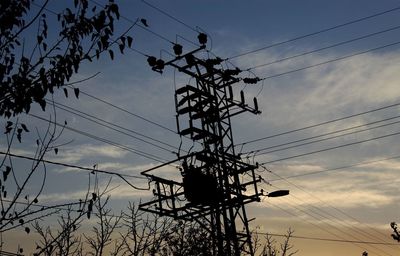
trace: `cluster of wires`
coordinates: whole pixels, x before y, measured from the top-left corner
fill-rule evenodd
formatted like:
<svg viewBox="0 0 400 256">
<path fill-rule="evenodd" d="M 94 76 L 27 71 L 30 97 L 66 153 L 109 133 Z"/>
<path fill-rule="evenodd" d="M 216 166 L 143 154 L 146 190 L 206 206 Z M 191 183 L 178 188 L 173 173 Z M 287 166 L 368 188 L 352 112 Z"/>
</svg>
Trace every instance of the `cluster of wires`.
<svg viewBox="0 0 400 256">
<path fill-rule="evenodd" d="M 363 249 L 367 249 L 379 255 L 393 255 L 386 248 L 382 249 L 379 245 L 394 246 L 382 238 L 384 234 L 370 226 L 371 232 L 367 233 L 357 226 L 362 222 L 341 210 L 330 205 L 332 212 L 316 206 L 308 207 L 297 206 L 286 200 L 289 210 L 276 207 L 295 217 L 308 216 L 310 224 L 335 237 L 331 241 L 351 243 Z M 380 30 L 311 50 L 299 53 L 279 59 L 240 70 L 254 73 L 253 80 L 243 79 L 247 84 L 256 83 L 302 71 L 391 47 L 397 46 L 400 42 L 397 41 L 345 55 L 307 66 L 303 66 L 266 76 L 257 75 L 256 71 L 261 68 L 284 62 L 289 60 L 302 58 L 311 54 L 375 37 L 399 30 L 400 26 L 393 26 Z M 400 116 L 394 115 L 389 117 L 359 125 L 343 128 L 277 144 L 266 147 L 254 148 L 241 154 L 246 158 L 252 159 L 274 153 L 300 148 L 304 146 L 333 140 L 351 135 L 365 133 L 385 127 L 393 126 L 399 123 Z M 103 118 L 57 102 L 48 100 L 55 108 L 127 137 L 162 151 L 173 157 L 181 148 L 160 139 L 155 138 L 143 132 L 107 121 Z M 226 65 L 233 65 L 232 61 L 242 57 L 285 44 L 293 43 L 299 40 L 336 30 L 392 13 L 400 11 L 400 6 L 339 24 L 256 49 L 237 54 L 225 59 Z M 236 147 L 242 149 L 255 143 L 302 131 L 360 117 L 389 109 L 399 107 L 400 101 L 392 104 L 371 109 L 367 111 L 345 116 L 303 127 L 270 135 L 240 143 Z M 131 147 L 76 128 L 68 127 L 70 131 L 100 142 L 108 144 L 128 152 L 161 164 L 171 161 L 155 154 L 136 148 Z M 347 147 L 355 145 L 397 136 L 400 132 L 393 132 L 365 139 L 312 151 L 304 152 L 280 158 L 265 161 L 259 164 L 260 168 L 265 168 L 270 164 Z M 175 130 L 116 104 L 81 90 L 81 94 L 104 105 L 115 110 L 126 114 L 154 128 L 160 129 L 179 138 Z M 360 162 L 345 166 L 330 168 L 320 171 L 284 177 L 278 175 L 268 169 L 267 173 L 275 175 L 276 179 L 268 181 L 284 180 L 291 186 L 296 187 L 315 199 L 315 196 L 288 179 L 302 176 L 342 170 L 374 162 L 381 162 L 400 158 L 400 156 L 391 156 L 382 159 L 366 162 Z M 176 41 L 172 40 L 148 27 L 140 18 L 134 19 L 121 15 L 124 20 L 174 47 L 178 45 Z M 142 0 L 144 4 L 170 19 L 184 26 L 193 32 L 208 34 L 201 29 L 190 25 L 158 7 L 146 1 Z M 136 189 L 127 179 L 137 179 L 142 177 L 134 175 L 128 175 L 111 171 L 97 170 L 96 171 L 122 178 Z M 134 52 L 141 55 L 147 59 L 152 56 L 139 49 L 129 48 Z M 197 47 L 200 45 L 180 35 L 175 36 Z M 67 165 L 70 167 L 90 171 L 94 169 L 75 165 Z M 48 122 L 46 118 L 35 115 L 30 116 Z M 58 162 L 47 161 L 48 164 L 66 165 Z M 28 157 L 14 154 L 10 157 L 28 158 Z M 90 0 L 97 5 L 105 5 L 97 1 Z M 316 199 L 323 204 L 328 205 L 321 198 Z M 299 202 L 304 200 L 298 197 L 292 197 Z M 299 236 L 299 239 L 311 239 L 313 238 Z M 212 55 L 212 48 L 205 50 Z M 366 241 L 361 241 L 358 237 L 364 237 Z M 324 223 L 327 228 L 317 223 Z M 52 10 L 45 10 L 54 14 Z"/>
</svg>

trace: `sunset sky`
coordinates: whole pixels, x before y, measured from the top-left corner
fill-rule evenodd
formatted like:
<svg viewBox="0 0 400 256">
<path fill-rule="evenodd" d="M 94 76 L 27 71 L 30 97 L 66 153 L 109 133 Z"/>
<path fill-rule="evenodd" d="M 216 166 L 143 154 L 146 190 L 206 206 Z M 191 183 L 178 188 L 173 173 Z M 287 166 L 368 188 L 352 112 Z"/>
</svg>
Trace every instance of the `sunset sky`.
<svg viewBox="0 0 400 256">
<path fill-rule="evenodd" d="M 45 159 L 89 167 L 96 165 L 101 169 L 137 176 L 141 171 L 177 157 L 172 153 L 182 141 L 175 132 L 174 89 L 193 81 L 169 67 L 161 74 L 152 71 L 142 53 L 170 60 L 173 52 L 171 41 L 183 45 L 184 52 L 196 49 L 198 31 L 208 34 L 210 38 L 207 48 L 215 55 L 230 59 L 224 66 L 230 68 L 237 66 L 244 70 L 243 76 L 265 78 L 262 82 L 250 86 L 238 85 L 238 91 L 243 88 L 248 99 L 257 96 L 262 115 L 244 114 L 233 118 L 233 131 L 237 151 L 259 163 L 265 163 L 259 174 L 267 181 L 260 186 L 268 192 L 280 189 L 290 189 L 290 195 L 282 198 L 268 198 L 248 206 L 248 215 L 257 219 L 250 224 L 262 233 L 283 234 L 290 228 L 294 231 L 293 245 L 299 256 L 358 256 L 367 250 L 370 256 L 399 255 L 400 245 L 392 245 L 390 222 L 400 220 L 399 202 L 400 160 L 400 89 L 400 2 L 395 0 L 282 1 L 197 0 L 183 1 L 136 0 L 132 1 L 117 1 L 122 17 L 117 29 L 122 32 L 138 19 L 146 18 L 149 30 L 135 25 L 129 33 L 133 38 L 133 51 L 127 49 L 124 55 L 117 53 L 114 62 L 105 54 L 99 61 L 85 65 L 72 80 L 77 81 L 101 72 L 93 78 L 77 85 L 81 91 L 79 99 L 64 96 L 62 90 L 54 94 L 55 101 L 122 127 L 141 134 L 136 136 L 162 147 L 156 147 L 57 108 L 57 120 L 62 123 L 66 120 L 69 127 L 133 149 L 127 151 L 66 129 L 59 140 L 60 144 L 70 142 L 59 148 L 59 154 L 49 153 Z M 88 173 L 71 168 L 48 165 L 47 182 L 40 198 L 42 205 L 82 198 L 87 188 Z M 136 191 L 117 177 L 112 177 L 111 203 L 116 214 L 130 202 L 150 198 L 151 191 Z M 26 156 L 32 155 L 34 136 L 20 146 L 16 145 L 14 152 Z M 20 116 L 21 121 L 43 129 L 46 123 L 34 117 Z M 50 118 L 51 110 L 45 113 L 35 106 L 32 113 L 43 118 Z M 59 1 L 52 0 L 48 8 L 56 12 L 62 7 Z M 146 187 L 144 180 L 129 178 L 130 183 L 140 187 Z M 105 186 L 111 176 L 100 174 L 100 186 Z M 131 152 L 135 150 L 152 155 L 147 158 Z M 178 170 L 171 167 L 163 170 L 171 175 Z M 193 145 L 185 139 L 182 148 L 188 149 Z M 31 190 L 39 187 L 32 183 Z M 256 151 L 256 155 L 247 153 Z"/>
</svg>

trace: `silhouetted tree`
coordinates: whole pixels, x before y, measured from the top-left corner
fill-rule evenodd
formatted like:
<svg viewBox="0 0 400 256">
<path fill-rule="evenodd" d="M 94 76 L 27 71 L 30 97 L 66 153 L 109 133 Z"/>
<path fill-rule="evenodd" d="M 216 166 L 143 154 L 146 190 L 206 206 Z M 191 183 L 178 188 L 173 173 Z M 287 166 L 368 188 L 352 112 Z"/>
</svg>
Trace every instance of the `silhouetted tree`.
<svg viewBox="0 0 400 256">
<path fill-rule="evenodd" d="M 294 232 L 291 228 L 286 233 L 284 241 L 278 245 L 276 240 L 270 235 L 266 234 L 261 237 L 260 236 L 257 232 L 253 232 L 253 242 L 254 250 L 257 255 L 264 256 L 291 256 L 297 254 L 298 250 L 294 251 L 293 249 L 293 245 L 290 244 L 290 239 L 292 236 Z M 258 255 L 257 253 L 258 251 L 260 251 Z"/>
<path fill-rule="evenodd" d="M 122 53 L 126 47 L 130 47 L 132 43 L 132 37 L 126 35 L 133 25 L 121 34 L 115 35 L 114 28 L 120 16 L 118 6 L 113 0 L 109 0 L 105 6 L 99 6 L 88 0 L 73 0 L 63 2 L 69 7 L 57 12 L 49 9 L 49 0 L 43 0 L 39 6 L 34 0 L 1 0 L 0 8 L 0 116 L 5 124 L 1 147 L 0 169 L 2 173 L 0 180 L 0 233 L 4 236 L 6 231 L 21 228 L 27 233 L 31 232 L 30 224 L 37 220 L 51 215 L 60 213 L 60 207 L 72 207 L 80 204 L 80 217 L 90 215 L 95 199 L 91 198 L 84 199 L 79 202 L 72 202 L 60 205 L 40 206 L 40 195 L 45 187 L 47 168 L 44 159 L 45 154 L 51 152 L 58 154 L 60 145 L 58 141 L 64 127 L 58 128 L 55 109 L 50 113 L 50 120 L 44 129 L 32 129 L 28 124 L 20 122 L 18 116 L 22 113 L 29 113 L 33 103 L 38 104 L 45 112 L 48 101 L 45 97 L 54 93 L 58 89 L 62 89 L 67 98 L 71 91 L 78 99 L 80 90 L 72 85 L 78 82 L 68 84 L 70 80 L 84 62 L 91 62 L 96 60 L 105 53 L 114 60 L 114 46 Z M 15 165 L 17 155 L 13 153 L 14 143 L 23 143 L 23 137 L 28 133 L 36 144 L 31 157 L 24 159 L 32 162 L 26 169 L 16 172 Z M 70 241 L 66 235 L 77 224 L 67 216 L 60 221 L 65 223 L 64 228 L 69 222 L 72 227 L 61 231 L 58 235 Z M 36 191 L 28 190 L 34 177 L 42 177 L 41 184 Z M 2 239 L 0 245 L 0 251 L 3 245 Z M 46 230 L 42 230 L 42 234 L 46 234 Z M 53 232 L 49 236 L 56 236 Z M 18 252 L 23 253 L 21 247 Z M 62 247 L 62 243 L 57 246 Z"/>
<path fill-rule="evenodd" d="M 200 255 L 215 256 L 210 235 L 204 226 L 194 222 L 174 221 L 169 218 L 140 211 L 133 203 L 129 203 L 127 210 L 119 215 L 112 215 L 107 205 L 109 197 L 100 192 L 92 213 L 95 221 L 87 222 L 83 219 L 71 230 L 72 209 L 60 215 L 59 227 L 35 227 L 35 231 L 47 230 L 46 236 L 39 232 L 42 238 L 38 243 L 41 251 L 50 245 L 51 253 L 59 255 L 105 255 L 122 256 L 127 255 L 140 256 L 151 255 L 156 256 L 179 255 L 183 256 Z M 289 229 L 282 243 L 278 243 L 269 235 L 258 236 L 255 232 L 253 239 L 256 255 L 265 256 L 292 256 L 296 254 L 290 242 L 293 232 Z M 91 225 L 91 232 L 79 232 L 83 225 Z M 58 234 L 66 229 L 65 236 L 57 236 L 58 242 L 54 242 L 52 234 Z M 60 246 L 65 248 L 57 248 Z"/>
<path fill-rule="evenodd" d="M 398 242 L 400 242 L 400 231 L 398 229 L 397 223 L 395 222 L 391 222 L 391 224 L 390 224 L 393 231 L 392 235 L 391 233 L 392 238 Z"/>
<path fill-rule="evenodd" d="M 43 5 L 37 6 L 33 0 L 1 0 L 0 5 L 0 116 L 9 118 L 23 112 L 29 113 L 32 102 L 38 103 L 44 111 L 46 107 L 45 96 L 49 93 L 53 93 L 55 89 L 63 88 L 67 97 L 69 92 L 65 86 L 74 73 L 78 72 L 80 65 L 85 61 L 91 61 L 95 58 L 99 58 L 102 53 L 107 50 L 112 60 L 114 58 L 113 45 L 118 45 L 122 53 L 126 45 L 131 45 L 133 39 L 125 33 L 113 39 L 114 33 L 115 20 L 120 18 L 118 7 L 112 0 L 103 8 L 99 8 L 95 5 L 91 7 L 88 0 L 73 0 L 73 7 L 64 9 L 52 18 L 51 27 L 48 21 L 48 0 L 44 1 Z M 76 87 L 73 92 L 77 98 L 80 93 Z M 37 32 L 32 34 L 32 30 Z M 32 8 L 33 4 L 36 8 Z"/>
</svg>

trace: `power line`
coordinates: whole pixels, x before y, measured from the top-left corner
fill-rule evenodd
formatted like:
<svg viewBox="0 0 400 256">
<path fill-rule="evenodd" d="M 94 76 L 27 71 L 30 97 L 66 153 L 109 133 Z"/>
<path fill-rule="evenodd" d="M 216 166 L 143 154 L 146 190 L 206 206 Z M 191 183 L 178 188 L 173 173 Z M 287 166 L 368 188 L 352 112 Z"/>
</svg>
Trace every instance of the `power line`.
<svg viewBox="0 0 400 256">
<path fill-rule="evenodd" d="M 268 154 L 281 151 L 299 147 L 303 146 L 317 143 L 342 137 L 359 133 L 369 131 L 380 128 L 400 123 L 400 121 L 396 121 L 390 123 L 384 124 L 377 126 L 351 132 L 341 134 L 321 139 L 311 141 L 295 145 L 282 148 L 280 148 L 261 153 L 262 150 L 263 152 L 266 148 L 260 150 L 256 150 L 250 153 L 250 154 L 254 153 L 255 156 Z M 274 148 L 279 147 L 285 145 L 292 144 L 303 141 L 324 136 L 326 136 L 326 134 L 321 134 L 323 135 L 319 135 L 295 141 L 269 147 L 270 148 Z M 333 133 L 338 133 L 342 131 L 337 131 Z"/>
<path fill-rule="evenodd" d="M 210 50 L 206 50 L 210 53 L 213 53 L 211 52 L 212 46 L 212 39 L 210 35 L 204 31 L 199 27 L 198 26 L 194 27 L 190 25 L 170 14 L 158 7 L 144 0 L 141 1 L 146 4 L 146 5 L 159 12 L 173 20 L 188 28 L 194 32 L 198 33 L 201 31 L 205 33 L 209 37 L 210 41 Z M 194 42 L 183 37 L 184 36 L 177 35 L 178 38 L 178 36 L 180 37 L 184 40 L 196 46 L 199 46 L 199 44 L 195 43 Z"/>
<path fill-rule="evenodd" d="M 393 117 L 392 117 L 364 124 L 350 127 L 334 131 L 321 134 L 292 141 L 271 146 L 266 147 L 259 149 L 254 150 L 247 152 L 241 153 L 244 154 L 249 154 L 256 153 L 269 149 L 277 148 L 279 147 L 288 145 L 309 140 L 317 138 L 324 137 L 328 135 L 334 134 L 346 131 L 352 130 L 363 127 L 395 119 L 400 118 L 400 116 L 395 116 Z M 385 124 L 379 126 L 371 127 L 372 128 L 356 131 L 353 133 L 364 131 L 366 130 L 378 128 L 390 125 L 400 122 L 400 121 L 396 121 L 391 123 Z M 348 136 L 348 133 L 344 134 Z"/>
<path fill-rule="evenodd" d="M 39 161 L 45 163 L 66 167 L 74 168 L 76 169 L 89 171 L 95 173 L 95 172 L 118 176 L 120 178 L 127 183 L 127 184 L 135 189 L 140 190 L 149 190 L 149 188 L 140 188 L 134 185 L 128 181 L 125 177 L 132 178 L 149 180 L 147 178 L 139 176 L 124 174 L 119 173 L 110 171 L 102 170 L 95 168 L 84 167 L 70 164 L 64 163 L 48 160 L 26 156 L 16 154 L 8 153 L 1 151 L 0 152 L 1 155 L 5 155 L 11 157 L 29 160 L 35 161 Z"/>
<path fill-rule="evenodd" d="M 90 94 L 84 91 L 80 90 L 80 93 L 85 95 L 90 98 L 94 99 L 112 107 L 130 115 L 140 119 L 146 122 L 154 125 L 159 127 L 172 133 L 177 134 L 177 132 L 165 126 L 151 120 L 142 116 L 131 111 L 129 111 L 123 108 L 109 102 L 100 98 Z"/>
<path fill-rule="evenodd" d="M 330 227 L 327 229 L 320 226 L 310 221 L 305 220 L 309 223 L 330 234 L 332 234 L 336 237 L 340 239 L 343 239 L 339 235 L 331 230 L 335 230 L 340 233 L 355 239 L 359 238 L 350 233 L 341 229 L 335 225 L 328 222 L 333 222 L 328 217 L 324 215 L 309 209 L 303 206 L 304 210 L 299 207 L 289 202 L 285 199 L 287 201 L 286 204 L 300 212 L 318 221 L 318 222 L 322 222 L 328 226 Z M 392 255 L 378 248 L 373 245 L 369 245 L 373 248 L 384 253 L 385 254 L 390 255 Z M 296 214 L 292 213 L 289 211 L 287 211 L 282 208 L 274 205 L 280 209 L 285 211 L 294 216 L 296 216 Z M 361 247 L 357 244 L 352 244 L 358 247 Z M 305 218 L 305 215 L 301 217 Z"/>
<path fill-rule="evenodd" d="M 386 161 L 400 158 L 400 155 L 396 155 L 396 156 L 386 158 L 370 161 L 366 161 L 344 166 L 326 169 L 324 170 L 310 172 L 302 174 L 293 175 L 284 177 L 277 179 L 269 180 L 269 182 L 272 182 L 284 179 L 288 179 L 295 178 L 312 175 L 323 173 L 327 172 L 338 171 L 351 168 L 353 167 L 357 167 L 370 164 Z"/>
<path fill-rule="evenodd" d="M 152 160 L 159 162 L 163 162 L 168 161 L 153 154 L 147 153 L 143 151 L 127 146 L 114 142 L 110 140 L 93 135 L 90 133 L 85 132 L 68 126 L 63 125 L 45 118 L 32 114 L 28 114 L 28 115 L 47 122 L 51 122 L 58 126 L 74 132 L 101 142 L 114 146 L 123 150 L 128 151 L 135 154 L 146 158 Z"/>
<path fill-rule="evenodd" d="M 337 25 L 323 29 L 318 31 L 303 35 L 290 39 L 276 43 L 271 44 L 254 50 L 249 51 L 229 57 L 228 59 L 232 59 L 244 56 L 253 53 L 263 50 L 281 45 L 301 39 L 305 38 L 319 34 L 333 30 L 346 26 L 360 22 L 366 20 L 373 18 L 392 12 L 399 10 L 400 10 L 400 6 L 390 9 L 364 17 L 347 22 Z"/>
<path fill-rule="evenodd" d="M 327 229 L 308 220 L 303 216 L 301 216 L 305 222 L 307 222 L 313 226 L 317 227 L 319 229 L 336 237 L 340 239 L 338 240 L 345 240 L 337 234 L 332 231 L 329 229 Z M 285 209 L 277 205 L 276 205 L 269 203 L 273 206 L 288 214 L 297 218 L 300 217 L 296 214 L 295 214 L 291 211 Z M 314 215 L 310 214 L 306 211 L 302 210 L 295 206 L 290 206 L 293 208 L 317 220 L 320 221 L 320 219 L 316 218 Z M 361 246 L 355 243 L 351 243 L 354 245 L 360 248 L 365 249 L 361 247 L 359 247 Z M 343 232 L 339 229 L 339 230 L 341 233 Z M 291 204 L 286 204 L 289 205 Z"/>
<path fill-rule="evenodd" d="M 320 213 L 314 210 L 309 207 L 302 206 L 303 209 L 292 204 L 288 202 L 286 202 L 292 207 L 301 212 L 309 216 L 318 221 L 323 223 L 329 227 L 328 229 L 331 230 L 335 230 L 340 233 L 353 239 L 357 239 L 360 238 L 356 235 L 351 233 L 351 232 L 339 227 L 339 226 L 343 225 L 338 221 L 330 219 L 332 215 L 330 214 L 326 215 L 323 210 L 317 209 L 323 213 Z M 391 254 L 390 254 L 374 245 L 369 245 L 370 247 L 387 255 L 391 256 Z M 353 244 L 357 246 L 359 245 L 357 244 Z M 284 199 L 286 200 L 288 201 L 288 199 Z M 347 228 L 351 229 L 350 227 Z"/>
<path fill-rule="evenodd" d="M 270 173 L 282 179 L 283 179 L 289 184 L 299 189 L 304 192 L 310 197 L 312 197 L 316 199 L 326 205 L 327 205 L 338 212 L 351 219 L 356 221 L 356 222 L 360 223 L 362 222 L 348 214 L 336 207 L 326 202 L 315 195 L 311 193 L 310 193 L 305 189 L 298 185 L 282 177 L 276 173 L 268 169 L 267 169 Z M 367 234 L 367 236 L 372 237 L 370 238 L 376 239 L 376 238 L 381 241 L 383 241 L 382 239 L 378 237 L 360 229 L 359 229 L 356 225 L 355 230 L 361 230 L 356 232 L 361 232 Z M 373 230 L 373 231 L 386 236 L 386 234 L 384 234 L 375 229 L 370 228 Z M 328 212 L 327 214 L 334 218 L 339 219 L 339 218 L 333 215 Z M 327 212 L 327 211 L 317 208 L 319 207 L 312 206 L 315 208 L 321 210 L 319 211 Z M 351 227 L 355 225 L 351 223 Z"/>
<path fill-rule="evenodd" d="M 367 237 L 380 240 L 382 241 L 380 238 L 368 233 L 357 227 L 352 227 L 356 224 L 352 224 L 348 225 L 347 222 L 345 226 L 345 221 L 325 210 L 320 208 L 313 205 L 309 206 L 310 207 L 303 206 L 303 208 L 308 209 L 307 212 L 311 212 L 323 218 L 327 221 L 341 225 L 350 229 L 354 232 L 358 233 L 358 234 L 366 236 L 365 233 L 367 234 Z M 291 193 L 291 197 L 304 203 L 305 203 L 305 201 L 296 196 Z M 271 173 L 278 176 L 280 176 L 271 171 L 268 171 Z M 290 184 L 297 187 L 294 183 L 287 182 Z M 350 234 L 351 237 L 356 238 L 353 234 Z M 350 235 L 347 232 L 343 231 L 342 232 L 348 234 L 346 235 Z M 278 189 L 281 189 L 273 185 L 272 186 Z M 334 225 L 335 229 L 340 229 L 335 226 Z M 319 201 L 321 202 L 326 203 L 321 200 Z M 318 212 L 312 209 L 316 209 Z M 383 251 L 386 255 L 387 253 Z M 375 246 L 371 246 L 374 247 L 375 249 Z M 381 249 L 376 248 L 379 250 Z"/>
<path fill-rule="evenodd" d="M 314 237 L 304 236 L 291 235 L 290 238 L 300 239 L 304 239 L 318 241 L 325 241 L 332 242 L 347 243 L 366 244 L 379 245 L 400 246 L 400 244 L 391 243 L 379 242 L 368 241 L 352 240 L 337 239 L 323 238 Z M 273 233 L 269 233 L 257 232 L 258 234 L 274 236 L 281 237 L 287 237 L 287 235 Z"/>
<path fill-rule="evenodd" d="M 135 139 L 143 142 L 166 151 L 171 152 L 171 150 L 148 141 L 137 137 L 112 127 L 113 126 L 131 133 L 136 134 L 145 138 L 156 142 L 163 145 L 168 146 L 176 150 L 178 150 L 178 148 L 174 146 L 164 142 L 143 134 L 132 129 L 126 128 L 116 124 L 107 121 L 90 114 L 84 112 L 54 101 L 46 100 L 49 104 L 53 104 L 56 107 L 67 112 L 78 116 L 86 120 L 88 120 L 102 126 L 123 134 Z"/>
<path fill-rule="evenodd" d="M 165 15 L 170 18 L 183 25 L 191 30 L 195 32 L 198 32 L 198 30 L 179 19 L 166 12 L 159 8 L 155 6 L 144 0 L 141 1 L 150 7 Z"/>
<path fill-rule="evenodd" d="M 260 141 L 280 136 L 304 130 L 317 127 L 328 124 L 336 122 L 367 114 L 375 112 L 389 108 L 400 106 L 400 102 L 396 103 L 377 108 L 362 112 L 342 117 L 331 120 L 326 121 L 295 129 L 279 133 L 252 140 L 237 144 L 236 146 L 240 146 Z"/>
<path fill-rule="evenodd" d="M 374 51 L 379 50 L 396 45 L 400 44 L 400 40 L 396 42 L 377 47 L 373 48 L 363 51 L 344 56 L 333 59 L 326 61 L 307 66 L 300 68 L 292 70 L 290 70 L 285 72 L 272 75 L 262 78 L 261 81 L 282 76 L 285 75 L 301 71 L 317 67 L 323 65 L 342 60 L 354 57 L 360 55 L 368 53 Z"/>
<path fill-rule="evenodd" d="M 396 26 L 387 29 L 372 33 L 363 36 L 348 40 L 337 43 L 327 46 L 313 50 L 298 54 L 280 59 L 267 63 L 254 66 L 246 70 L 250 70 L 259 68 L 271 65 L 277 63 L 292 59 L 299 57 L 305 56 L 310 54 L 318 52 L 336 47 L 350 43 L 370 37 L 374 36 L 391 31 L 396 30 L 400 28 L 400 26 Z"/>
<path fill-rule="evenodd" d="M 268 164 L 282 161 L 300 157 L 314 154 L 328 151 L 344 147 L 355 145 L 380 139 L 381 139 L 393 136 L 400 135 L 400 132 L 396 132 L 394 133 L 393 133 L 368 139 L 354 142 L 340 145 L 338 146 L 327 148 L 300 154 L 283 158 L 265 162 L 264 162 L 259 165 L 264 165 Z"/>
</svg>

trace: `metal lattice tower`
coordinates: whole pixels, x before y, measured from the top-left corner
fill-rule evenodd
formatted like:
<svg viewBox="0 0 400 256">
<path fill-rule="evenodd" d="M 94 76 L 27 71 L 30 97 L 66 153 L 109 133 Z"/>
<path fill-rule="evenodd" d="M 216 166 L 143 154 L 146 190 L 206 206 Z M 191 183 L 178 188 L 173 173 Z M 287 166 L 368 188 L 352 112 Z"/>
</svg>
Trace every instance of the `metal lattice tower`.
<svg viewBox="0 0 400 256">
<path fill-rule="evenodd" d="M 166 63 L 153 59 L 149 61 L 155 71 L 160 71 L 168 65 L 195 79 L 195 85 L 185 85 L 175 90 L 176 117 L 178 133 L 182 136 L 186 136 L 201 144 L 201 150 L 179 157 L 181 180 L 172 180 L 160 177 L 149 173 L 155 168 L 142 173 L 155 183 L 154 193 L 155 199 L 140 205 L 140 209 L 177 219 L 196 221 L 202 224 L 206 223 L 213 240 L 214 255 L 239 255 L 243 253 L 254 255 L 245 205 L 251 202 L 259 201 L 262 194 L 258 190 L 257 184 L 262 179 L 254 173 L 257 166 L 243 162 L 240 157 L 235 151 L 231 123 L 232 117 L 245 112 L 260 114 L 256 99 L 254 99 L 254 107 L 250 107 L 245 103 L 244 94 L 240 91 L 240 100 L 235 99 L 232 87 L 241 80 L 238 76 L 240 69 L 219 69 L 222 59 L 218 58 L 199 59 L 196 54 L 205 49 L 204 45 L 197 49 L 182 56 L 178 50 L 178 57 Z"/>
</svg>

